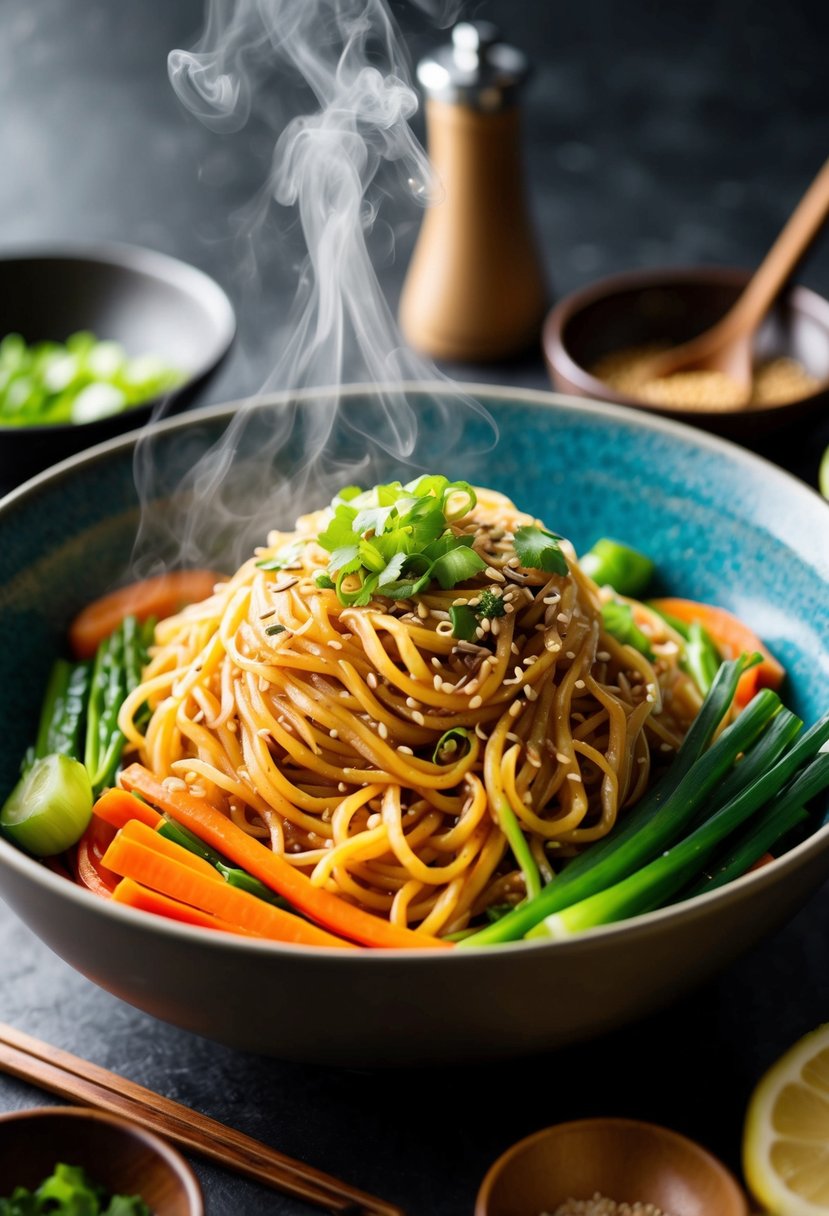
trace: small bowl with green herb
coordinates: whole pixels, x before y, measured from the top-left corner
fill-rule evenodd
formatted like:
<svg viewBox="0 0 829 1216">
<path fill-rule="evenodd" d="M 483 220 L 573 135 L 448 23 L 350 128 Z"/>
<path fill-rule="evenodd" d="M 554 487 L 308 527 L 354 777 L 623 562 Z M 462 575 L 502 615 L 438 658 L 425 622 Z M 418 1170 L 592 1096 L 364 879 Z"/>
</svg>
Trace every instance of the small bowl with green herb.
<svg viewBox="0 0 829 1216">
<path fill-rule="evenodd" d="M 67 1107 L 42 1107 L 0 1116 L 0 1216 L 77 1216 L 78 1212 L 88 1216 L 204 1216 L 202 1193 L 194 1174 L 180 1154 L 155 1135 L 125 1119 L 90 1109 Z"/>
<path fill-rule="evenodd" d="M 93 247 L 69 246 L 14 250 L 0 255 L 0 489 L 7 489 L 44 467 L 122 431 L 138 428 L 151 417 L 185 408 L 218 366 L 228 350 L 235 331 L 234 312 L 223 290 L 202 272 L 166 255 L 134 247 L 105 245 Z"/>
</svg>

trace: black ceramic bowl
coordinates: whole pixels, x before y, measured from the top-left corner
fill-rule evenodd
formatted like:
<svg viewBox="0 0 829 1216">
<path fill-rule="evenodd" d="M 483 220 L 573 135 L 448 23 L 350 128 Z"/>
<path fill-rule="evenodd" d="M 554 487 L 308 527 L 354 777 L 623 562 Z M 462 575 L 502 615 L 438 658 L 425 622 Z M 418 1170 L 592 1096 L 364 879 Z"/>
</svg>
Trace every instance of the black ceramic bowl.
<svg viewBox="0 0 829 1216">
<path fill-rule="evenodd" d="M 589 368 L 609 353 L 656 342 L 676 345 L 703 332 L 721 318 L 735 302 L 751 277 L 750 270 L 715 267 L 663 268 L 634 271 L 603 279 L 562 299 L 549 314 L 544 325 L 542 344 L 551 382 L 558 391 L 655 412 L 718 433 L 747 440 L 791 427 L 809 416 L 826 410 L 829 405 L 829 301 L 803 286 L 789 287 L 781 294 L 755 337 L 755 357 L 762 360 L 784 355 L 793 358 L 822 383 L 816 391 L 794 402 L 732 409 L 674 408 L 652 405 L 612 387 L 590 373 Z"/>
<path fill-rule="evenodd" d="M 166 255 L 135 247 L 114 245 L 66 246 L 13 249 L 0 254 L 0 337 L 12 332 L 19 333 L 30 343 L 45 340 L 63 341 L 78 330 L 91 330 L 98 338 L 119 341 L 130 355 L 156 354 L 184 373 L 185 380 L 162 400 L 158 398 L 111 417 L 83 424 L 20 427 L 0 426 L 0 487 L 7 490 L 40 469 L 114 435 L 143 425 L 156 411 L 173 412 L 186 406 L 226 355 L 236 330 L 232 306 L 222 289 L 201 271 Z"/>
</svg>

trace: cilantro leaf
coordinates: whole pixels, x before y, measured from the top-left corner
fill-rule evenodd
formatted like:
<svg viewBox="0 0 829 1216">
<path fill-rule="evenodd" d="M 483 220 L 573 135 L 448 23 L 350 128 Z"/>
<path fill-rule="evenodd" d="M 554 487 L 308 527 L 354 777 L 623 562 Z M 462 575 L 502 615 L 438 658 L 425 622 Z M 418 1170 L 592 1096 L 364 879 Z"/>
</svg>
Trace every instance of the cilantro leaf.
<svg viewBox="0 0 829 1216">
<path fill-rule="evenodd" d="M 514 535 L 514 544 L 516 553 L 524 567 L 538 569 L 544 572 L 565 575 L 568 571 L 567 563 L 558 543 L 561 538 L 555 534 L 534 525 L 518 527 Z"/>
<path fill-rule="evenodd" d="M 471 578 L 482 570 L 486 568 L 486 562 L 470 547 L 463 545 L 459 547 L 451 549 L 435 561 L 432 567 L 432 574 L 437 580 L 443 589 L 449 589 Z"/>
</svg>

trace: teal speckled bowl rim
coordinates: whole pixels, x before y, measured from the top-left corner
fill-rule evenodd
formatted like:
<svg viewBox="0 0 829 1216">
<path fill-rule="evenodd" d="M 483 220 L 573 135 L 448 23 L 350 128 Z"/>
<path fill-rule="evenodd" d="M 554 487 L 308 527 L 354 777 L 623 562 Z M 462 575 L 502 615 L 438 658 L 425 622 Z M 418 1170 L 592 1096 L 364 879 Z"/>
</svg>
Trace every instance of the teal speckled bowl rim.
<svg viewBox="0 0 829 1216">
<path fill-rule="evenodd" d="M 729 441 L 659 416 L 646 415 L 632 409 L 544 391 L 487 384 L 416 381 L 381 385 L 352 385 L 279 392 L 199 408 L 140 430 L 125 433 L 67 459 L 27 481 L 0 500 L 0 513 L 37 487 L 76 469 L 106 459 L 109 454 L 128 449 L 151 431 L 172 432 L 225 416 L 229 419 L 241 406 L 268 406 L 334 395 L 344 398 L 380 392 L 462 394 L 484 401 L 488 398 L 610 420 L 634 430 L 656 432 L 727 457 L 751 473 L 762 473 L 770 498 L 775 486 L 796 499 L 817 526 L 801 530 L 797 552 L 825 580 L 829 602 L 829 546 L 821 545 L 821 537 L 829 534 L 829 504 L 816 491 L 779 467 Z M 829 822 L 777 860 L 716 890 L 678 904 L 585 932 L 570 940 L 517 942 L 498 946 L 497 954 L 519 951 L 568 953 L 601 950 L 607 939 L 622 935 L 642 943 L 674 921 L 692 922 L 706 919 L 713 909 L 740 900 L 750 886 L 759 900 L 809 859 L 829 848 Z M 0 838 L 0 861 L 71 900 L 96 901 L 101 915 L 133 923 L 136 916 L 153 923 L 154 932 L 206 945 L 219 953 L 243 951 L 268 957 L 286 952 L 309 953 L 308 948 L 220 935 L 205 935 L 203 931 L 109 903 L 48 870 Z M 409 968 L 432 966 L 439 958 L 456 969 L 494 951 L 487 947 L 455 951 L 383 950 L 383 959 L 405 959 Z M 352 968 L 372 965 L 373 951 L 350 952 L 315 946 L 314 956 L 324 955 L 336 966 Z"/>
</svg>

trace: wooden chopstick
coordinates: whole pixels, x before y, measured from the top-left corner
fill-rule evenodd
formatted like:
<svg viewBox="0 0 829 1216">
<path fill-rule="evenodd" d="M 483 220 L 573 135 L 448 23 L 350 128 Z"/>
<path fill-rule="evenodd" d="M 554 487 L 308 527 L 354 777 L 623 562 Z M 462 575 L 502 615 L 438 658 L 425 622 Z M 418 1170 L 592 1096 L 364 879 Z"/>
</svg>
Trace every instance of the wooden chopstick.
<svg viewBox="0 0 829 1216">
<path fill-rule="evenodd" d="M 340 1216 L 406 1216 L 400 1208 L 281 1153 L 236 1130 L 94 1064 L 0 1023 L 0 1070 L 74 1101 L 126 1117 L 184 1148 L 254 1180 Z"/>
</svg>

